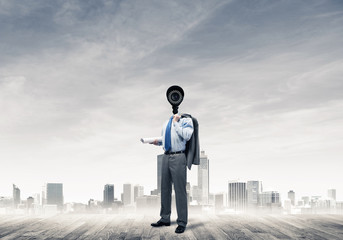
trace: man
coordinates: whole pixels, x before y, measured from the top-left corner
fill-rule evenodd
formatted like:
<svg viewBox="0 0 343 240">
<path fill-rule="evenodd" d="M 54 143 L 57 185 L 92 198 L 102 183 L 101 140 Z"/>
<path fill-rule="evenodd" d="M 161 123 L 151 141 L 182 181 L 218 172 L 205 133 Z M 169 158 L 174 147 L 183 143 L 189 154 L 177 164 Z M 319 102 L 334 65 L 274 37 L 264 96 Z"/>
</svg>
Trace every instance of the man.
<svg viewBox="0 0 343 240">
<path fill-rule="evenodd" d="M 161 197 L 161 208 L 160 213 L 161 219 L 156 223 L 152 223 L 151 226 L 155 227 L 166 226 L 170 226 L 171 205 L 172 183 L 174 183 L 177 213 L 178 216 L 177 221 L 178 226 L 175 231 L 177 233 L 183 233 L 187 225 L 188 213 L 187 195 L 186 191 L 187 173 L 187 161 L 185 153 L 187 140 L 190 140 L 193 133 L 193 125 L 192 118 L 180 118 L 180 115 L 174 114 L 164 125 L 162 131 L 162 142 L 154 141 L 153 145 L 163 145 L 164 153 L 162 161 Z"/>
</svg>

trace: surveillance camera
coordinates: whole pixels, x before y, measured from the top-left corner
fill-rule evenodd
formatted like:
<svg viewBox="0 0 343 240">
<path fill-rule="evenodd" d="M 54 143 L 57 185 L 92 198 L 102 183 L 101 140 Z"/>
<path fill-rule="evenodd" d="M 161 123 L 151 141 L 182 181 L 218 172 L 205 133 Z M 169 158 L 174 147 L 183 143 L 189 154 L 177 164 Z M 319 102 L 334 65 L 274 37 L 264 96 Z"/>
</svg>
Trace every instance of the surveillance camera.
<svg viewBox="0 0 343 240">
<path fill-rule="evenodd" d="M 172 106 L 173 110 L 173 113 L 176 114 L 178 113 L 178 107 L 181 103 L 183 100 L 184 96 L 184 92 L 182 88 L 178 86 L 174 85 L 174 86 L 169 87 L 166 93 L 167 99 Z"/>
</svg>

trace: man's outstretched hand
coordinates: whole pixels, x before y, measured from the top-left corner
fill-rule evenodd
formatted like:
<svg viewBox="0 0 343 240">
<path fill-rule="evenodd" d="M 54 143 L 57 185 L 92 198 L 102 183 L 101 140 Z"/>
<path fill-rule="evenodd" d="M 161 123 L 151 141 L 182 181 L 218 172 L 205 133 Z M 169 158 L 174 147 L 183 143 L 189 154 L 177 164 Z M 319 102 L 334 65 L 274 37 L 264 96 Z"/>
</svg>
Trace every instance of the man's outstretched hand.
<svg viewBox="0 0 343 240">
<path fill-rule="evenodd" d="M 157 146 L 159 145 L 159 143 L 158 139 L 155 139 L 154 141 L 149 144 L 153 144 Z"/>
</svg>

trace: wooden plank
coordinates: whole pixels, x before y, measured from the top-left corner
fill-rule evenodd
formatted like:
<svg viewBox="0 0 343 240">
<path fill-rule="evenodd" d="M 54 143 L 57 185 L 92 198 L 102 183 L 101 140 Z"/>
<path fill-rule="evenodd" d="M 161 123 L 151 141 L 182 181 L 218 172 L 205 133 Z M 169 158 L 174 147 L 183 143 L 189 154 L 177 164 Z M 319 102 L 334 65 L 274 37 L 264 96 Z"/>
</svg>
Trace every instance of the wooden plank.
<svg viewBox="0 0 343 240">
<path fill-rule="evenodd" d="M 50 240 L 75 239 L 82 239 L 86 240 L 95 239 L 103 240 L 114 239 L 185 239 L 189 240 L 202 239 L 261 239 L 265 240 L 286 239 L 343 239 L 343 216 L 329 215 L 281 215 L 277 216 L 267 215 L 260 216 L 246 215 L 230 215 L 222 216 L 193 214 L 189 221 L 186 230 L 183 234 L 176 234 L 174 231 L 178 224 L 173 220 L 170 227 L 153 228 L 149 224 L 156 221 L 156 217 L 150 215 L 138 214 L 87 214 L 65 214 L 44 218 L 35 216 L 33 217 L 12 215 L 0 218 L 0 238 L 3 240 L 15 239 L 16 240 L 33 239 L 37 240 L 42 239 Z"/>
<path fill-rule="evenodd" d="M 250 216 L 242 216 L 242 217 L 239 221 L 240 225 L 244 228 L 248 229 L 250 231 L 258 237 L 261 237 L 263 240 L 267 236 L 269 235 L 271 239 L 275 238 L 280 239 L 293 239 L 293 238 L 281 232 L 276 228 L 272 225 L 267 225 L 262 222 L 263 216 L 262 218 L 258 216 L 248 215 Z"/>
<path fill-rule="evenodd" d="M 343 224 L 338 223 L 330 221 L 325 221 L 318 219 L 313 219 L 311 222 L 311 224 L 315 225 L 315 226 L 325 230 L 325 231 L 329 233 L 333 233 L 337 236 L 341 237 L 343 240 Z"/>
<path fill-rule="evenodd" d="M 194 218 L 197 220 L 191 220 L 188 228 L 192 230 L 193 234 L 196 238 L 197 239 L 229 239 L 228 235 L 223 231 L 219 228 L 217 224 L 213 224 L 214 220 L 215 219 L 208 217 L 210 216 L 204 216 L 199 214 Z"/>
<path fill-rule="evenodd" d="M 19 223 L 15 223 L 12 225 L 4 227 L 6 228 L 1 229 L 0 236 L 0 238 L 5 240 L 8 239 L 20 239 L 18 238 L 29 230 L 26 229 L 34 230 L 41 227 L 45 223 L 41 220 L 43 219 L 36 218 L 32 218 L 28 217 L 23 221 L 19 221 Z"/>
<path fill-rule="evenodd" d="M 27 233 L 26 233 L 22 235 L 23 239 L 50 239 L 53 234 L 62 232 L 61 231 L 61 229 L 68 229 L 75 223 L 77 219 L 74 218 L 69 215 L 55 215 L 55 216 L 44 218 L 40 221 L 44 224 L 34 229 L 30 228 L 27 228 Z M 58 238 L 53 238 L 56 239 L 60 239 Z"/>
<path fill-rule="evenodd" d="M 66 235 L 70 233 L 75 229 L 79 227 L 83 224 L 82 221 L 82 217 L 78 216 L 71 215 L 67 214 L 69 215 L 62 215 L 53 217 L 46 220 L 48 224 L 49 224 L 47 228 L 45 228 L 43 232 L 41 232 L 39 236 L 43 237 L 45 239 L 63 239 Z"/>
<path fill-rule="evenodd" d="M 30 221 L 30 218 L 27 216 L 22 216 L 18 218 L 16 217 L 10 218 L 10 217 L 2 222 L 2 224 L 0 224 L 0 229 L 6 229 L 7 227 L 11 227 L 15 225 L 20 225 L 18 224 L 24 223 Z M 0 232 L 1 234 L 1 230 Z"/>
<path fill-rule="evenodd" d="M 84 215 L 83 218 L 85 221 L 90 223 L 86 232 L 79 236 L 80 239 L 95 239 L 98 234 L 103 230 L 106 225 L 106 222 L 110 221 L 104 215 L 100 215 L 94 214 L 96 215 Z"/>
<path fill-rule="evenodd" d="M 146 227 L 147 223 L 144 223 L 143 218 L 144 220 L 144 216 L 139 214 L 135 214 L 137 215 L 132 215 L 128 218 L 131 222 L 130 228 L 131 230 L 127 232 L 124 239 L 141 239 L 141 236 L 144 230 L 144 227 Z"/>
<path fill-rule="evenodd" d="M 115 216 L 111 215 L 97 215 L 95 214 L 91 216 L 92 218 L 96 219 L 96 224 L 90 229 L 82 236 L 82 239 L 86 240 L 99 239 L 104 239 L 105 237 L 103 233 L 106 232 L 106 228 L 109 226 L 113 225 L 113 223 L 117 224 Z"/>
<path fill-rule="evenodd" d="M 0 220 L 0 230 L 3 226 L 4 227 L 15 224 L 16 223 L 20 223 L 18 222 L 27 220 L 28 217 L 23 215 L 2 215 L 2 218 Z"/>
<path fill-rule="evenodd" d="M 209 215 L 204 219 L 202 220 L 206 222 L 205 225 L 205 229 L 208 231 L 210 231 L 214 238 L 215 239 L 229 239 L 229 237 L 223 230 L 219 228 L 218 223 L 219 219 L 218 217 L 214 215 L 214 216 Z"/>
<path fill-rule="evenodd" d="M 153 221 L 154 223 L 154 218 L 144 215 L 140 215 L 139 218 L 135 218 L 134 225 L 132 226 L 136 229 L 127 235 L 125 239 L 160 239 L 160 234 L 158 229 L 150 225 Z"/>
<path fill-rule="evenodd" d="M 189 225 L 187 229 L 192 231 L 192 232 L 196 239 L 201 239 L 201 238 L 210 240 L 214 240 L 215 239 L 213 235 L 205 228 L 205 224 L 207 223 L 200 221 L 196 221 L 192 223 L 194 224 L 189 224 Z"/>
<path fill-rule="evenodd" d="M 215 222 L 220 225 L 222 229 L 229 228 L 230 228 L 230 232 L 237 234 L 237 232 L 235 233 L 233 228 L 240 229 L 245 238 L 264 239 L 265 239 L 265 236 L 261 237 L 257 233 L 263 232 L 262 230 L 251 227 L 252 228 L 248 228 L 242 224 L 243 218 L 242 220 L 242 216 L 237 217 L 229 216 L 217 216 L 214 218 L 215 217 L 210 218 L 213 220 L 210 222 Z M 232 234 L 231 233 L 230 238 L 230 239 L 238 237 Z"/>
<path fill-rule="evenodd" d="M 240 224 L 241 216 L 239 215 L 227 215 L 225 216 L 218 216 L 218 227 L 226 234 L 228 238 L 226 239 L 236 239 L 245 240 L 254 239 L 261 240 L 263 239 L 253 233 L 249 230 L 244 227 Z"/>
<path fill-rule="evenodd" d="M 315 240 L 320 239 L 330 239 L 329 236 L 323 234 L 317 231 L 309 231 L 305 229 L 298 225 L 293 224 L 294 219 L 292 219 L 287 216 L 279 216 L 275 217 L 263 217 L 264 221 L 269 222 L 269 224 L 273 225 L 280 230 L 280 232 L 284 233 L 284 234 L 288 235 L 294 239 L 311 239 Z M 337 238 L 332 238 L 335 239 Z"/>
<path fill-rule="evenodd" d="M 125 239 L 126 236 L 132 224 L 132 220 L 128 218 L 124 215 L 117 215 L 116 218 L 117 221 L 112 224 L 111 224 L 109 228 L 105 228 L 103 234 L 104 237 L 100 239 L 112 240 L 117 239 Z"/>
<path fill-rule="evenodd" d="M 318 227 L 317 225 L 313 224 L 313 222 L 309 217 L 305 217 L 300 215 L 296 216 L 290 216 L 289 218 L 285 217 L 280 220 L 285 220 L 294 226 L 296 226 L 303 229 L 303 231 L 308 232 L 312 233 L 310 234 L 315 234 L 323 238 L 330 239 L 334 240 L 334 239 L 338 240 L 342 239 L 341 236 L 337 235 L 333 232 L 328 230 L 321 226 Z"/>
<path fill-rule="evenodd" d="M 318 215 L 321 217 L 325 217 L 323 218 L 329 219 L 336 223 L 343 224 L 343 215 L 333 214 L 329 214 L 325 215 Z"/>
<path fill-rule="evenodd" d="M 74 227 L 72 231 L 71 231 L 62 238 L 69 239 L 73 239 L 82 238 L 83 235 L 97 223 L 95 219 L 93 218 L 88 218 L 85 216 L 84 216 L 79 220 L 81 220 L 76 228 Z"/>
<path fill-rule="evenodd" d="M 329 215 L 298 215 L 300 216 L 295 216 L 297 217 L 295 218 L 302 219 L 307 222 L 317 222 L 328 223 L 328 224 L 332 223 L 343 227 L 343 221 L 341 222 L 338 220 L 343 220 L 341 216 L 341 218 L 333 218 Z"/>
<path fill-rule="evenodd" d="M 120 234 L 119 229 L 120 231 L 121 225 L 123 225 L 127 224 L 127 222 L 123 217 L 122 215 L 108 215 L 106 219 L 106 223 L 107 223 L 104 227 L 101 232 L 98 233 L 97 238 L 98 239 L 100 240 L 115 239 L 116 233 L 119 237 Z"/>
</svg>

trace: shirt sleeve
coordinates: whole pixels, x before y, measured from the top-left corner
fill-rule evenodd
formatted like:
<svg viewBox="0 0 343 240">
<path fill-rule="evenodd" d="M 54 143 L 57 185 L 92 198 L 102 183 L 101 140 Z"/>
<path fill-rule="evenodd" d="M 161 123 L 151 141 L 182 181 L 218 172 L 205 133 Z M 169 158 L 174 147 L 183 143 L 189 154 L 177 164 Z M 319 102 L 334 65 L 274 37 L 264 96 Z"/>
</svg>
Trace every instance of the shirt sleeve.
<svg viewBox="0 0 343 240">
<path fill-rule="evenodd" d="M 163 140 L 159 141 L 158 142 L 158 146 L 164 145 L 163 144 Z M 163 139 L 163 126 L 161 132 L 161 136 Z"/>
<path fill-rule="evenodd" d="M 173 122 L 173 126 L 174 126 L 177 133 L 177 134 L 185 140 L 188 141 L 191 137 L 193 133 L 193 123 L 191 118 L 183 118 L 179 120 L 181 121 L 175 122 Z"/>
</svg>

